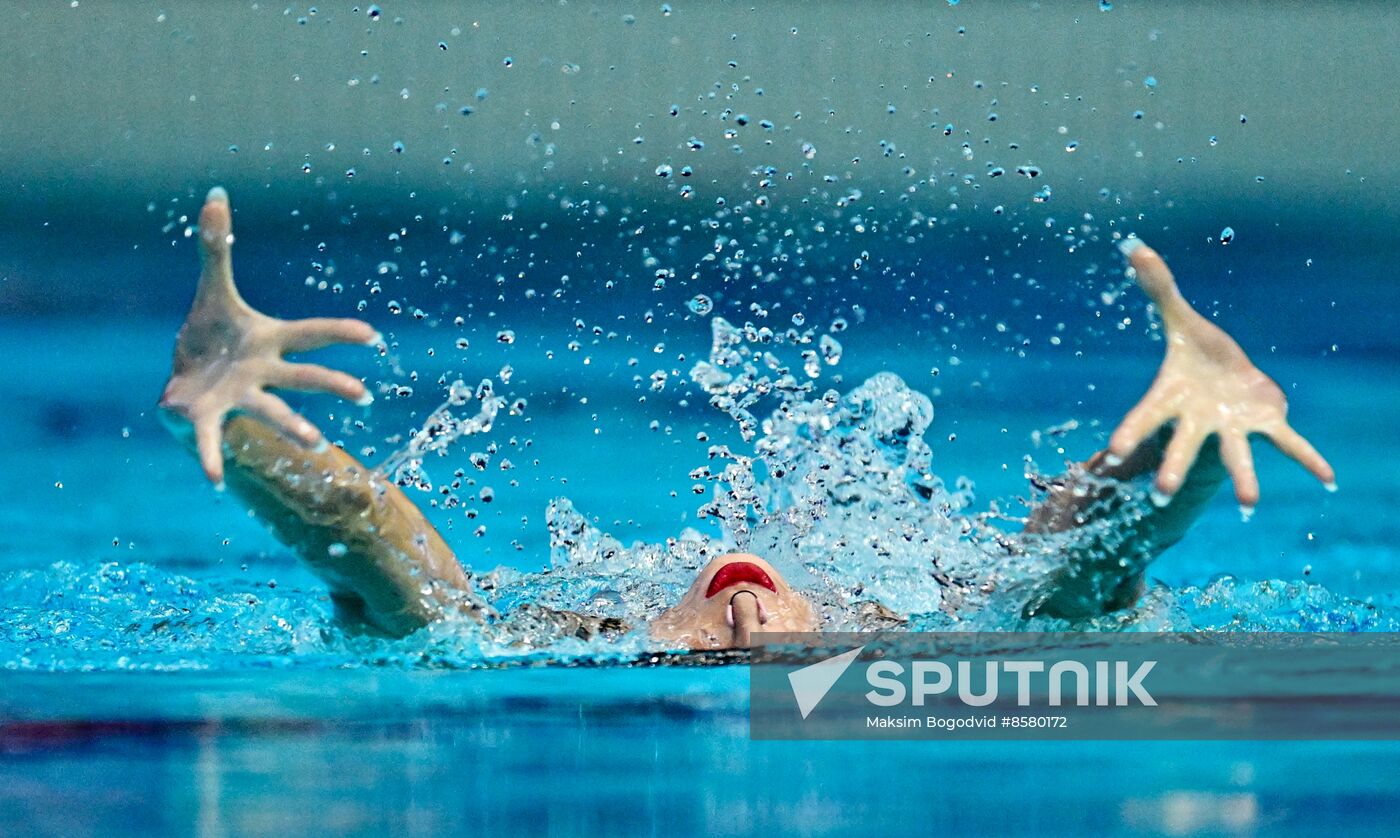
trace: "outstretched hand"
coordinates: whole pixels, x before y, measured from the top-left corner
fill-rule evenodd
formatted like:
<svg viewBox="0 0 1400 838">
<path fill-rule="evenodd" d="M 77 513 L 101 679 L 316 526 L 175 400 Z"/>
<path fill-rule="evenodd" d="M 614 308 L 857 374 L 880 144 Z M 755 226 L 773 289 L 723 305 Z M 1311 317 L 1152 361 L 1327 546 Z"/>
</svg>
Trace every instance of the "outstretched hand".
<svg viewBox="0 0 1400 838">
<path fill-rule="evenodd" d="M 234 284 L 231 259 L 232 235 L 230 206 L 225 190 L 216 187 L 210 191 L 200 216 L 199 233 L 203 267 L 193 305 L 178 335 L 171 375 L 160 401 L 160 407 L 183 428 L 191 429 L 202 468 L 210 481 L 221 485 L 223 477 L 222 429 L 226 417 L 232 412 L 252 413 L 310 448 L 327 444 L 319 429 L 267 389 L 278 388 L 310 392 L 328 392 L 363 405 L 373 401 L 363 382 L 345 373 L 314 364 L 287 362 L 285 355 L 343 343 L 376 345 L 383 341 L 370 324 L 354 319 L 314 318 L 287 322 L 256 312 L 241 298 Z"/>
<path fill-rule="evenodd" d="M 1163 507 L 1183 484 L 1203 444 L 1212 435 L 1218 436 L 1220 457 L 1233 482 L 1237 499 L 1243 508 L 1252 508 L 1259 499 L 1259 486 L 1252 459 L 1249 435 L 1265 435 L 1284 453 L 1300 463 L 1330 490 L 1335 488 L 1335 473 L 1326 460 L 1286 421 L 1287 403 L 1279 386 L 1253 364 L 1237 343 L 1224 331 L 1194 310 L 1181 294 L 1163 258 L 1140 241 L 1132 237 L 1121 244 L 1139 284 L 1157 306 L 1166 333 L 1166 354 L 1152 387 L 1112 434 L 1106 458 L 1110 466 L 1131 456 L 1142 442 L 1170 421 L 1176 424 L 1157 473 L 1153 501 Z"/>
</svg>

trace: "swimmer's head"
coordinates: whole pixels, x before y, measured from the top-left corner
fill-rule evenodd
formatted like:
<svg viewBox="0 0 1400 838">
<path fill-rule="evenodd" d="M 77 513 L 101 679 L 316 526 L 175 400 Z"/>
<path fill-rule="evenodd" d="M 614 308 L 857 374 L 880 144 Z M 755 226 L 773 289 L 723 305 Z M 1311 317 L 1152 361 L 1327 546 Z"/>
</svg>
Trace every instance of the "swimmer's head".
<svg viewBox="0 0 1400 838">
<path fill-rule="evenodd" d="M 696 650 L 713 649 L 749 648 L 751 633 L 757 631 L 786 632 L 816 631 L 819 626 L 815 610 L 767 561 L 751 554 L 728 554 L 715 559 L 703 568 L 683 599 L 652 622 L 650 630 L 655 639 L 679 644 Z"/>
</svg>

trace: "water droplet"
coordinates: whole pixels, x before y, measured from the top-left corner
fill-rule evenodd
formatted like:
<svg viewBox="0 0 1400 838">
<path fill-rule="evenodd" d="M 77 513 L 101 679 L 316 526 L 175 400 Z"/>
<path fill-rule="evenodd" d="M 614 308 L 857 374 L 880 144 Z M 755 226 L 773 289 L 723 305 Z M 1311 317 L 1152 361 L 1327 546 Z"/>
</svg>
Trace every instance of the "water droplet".
<svg viewBox="0 0 1400 838">
<path fill-rule="evenodd" d="M 1235 237 L 1235 233 L 1232 227 L 1227 226 L 1221 230 L 1219 240 L 1222 245 L 1227 245 L 1231 243 Z"/>
<path fill-rule="evenodd" d="M 823 335 L 819 341 L 819 345 L 821 352 L 823 358 L 828 365 L 835 365 L 839 363 L 842 356 L 843 348 L 840 342 L 828 335 Z"/>
</svg>

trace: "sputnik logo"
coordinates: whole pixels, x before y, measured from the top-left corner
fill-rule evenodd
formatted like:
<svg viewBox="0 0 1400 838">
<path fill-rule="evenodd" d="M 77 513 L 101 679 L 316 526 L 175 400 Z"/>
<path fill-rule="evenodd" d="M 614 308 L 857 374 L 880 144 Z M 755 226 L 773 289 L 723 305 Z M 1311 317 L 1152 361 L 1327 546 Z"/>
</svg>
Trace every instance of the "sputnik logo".
<svg viewBox="0 0 1400 838">
<path fill-rule="evenodd" d="M 806 719 L 855 660 L 866 646 L 862 646 L 796 670 L 787 675 L 802 718 Z"/>
</svg>

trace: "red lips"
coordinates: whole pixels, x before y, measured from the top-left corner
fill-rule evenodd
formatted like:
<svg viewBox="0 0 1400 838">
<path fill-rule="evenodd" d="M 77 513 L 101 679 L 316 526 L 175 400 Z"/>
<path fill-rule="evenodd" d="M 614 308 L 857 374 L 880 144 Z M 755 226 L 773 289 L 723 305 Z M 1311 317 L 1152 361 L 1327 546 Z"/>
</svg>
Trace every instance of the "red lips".
<svg viewBox="0 0 1400 838">
<path fill-rule="evenodd" d="M 736 561 L 723 566 L 715 575 L 709 585 L 705 596 L 708 599 L 728 587 L 745 582 L 756 584 L 776 593 L 776 586 L 767 573 L 760 567 L 750 562 Z"/>
</svg>

